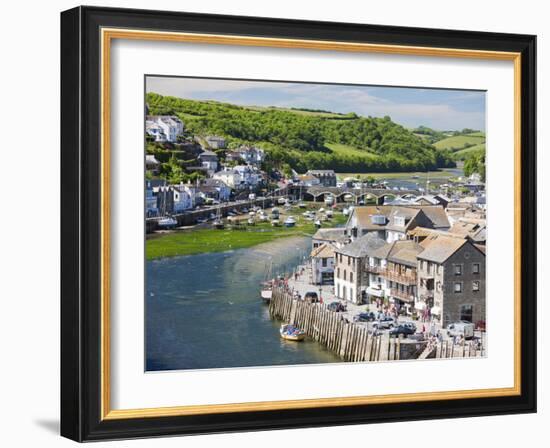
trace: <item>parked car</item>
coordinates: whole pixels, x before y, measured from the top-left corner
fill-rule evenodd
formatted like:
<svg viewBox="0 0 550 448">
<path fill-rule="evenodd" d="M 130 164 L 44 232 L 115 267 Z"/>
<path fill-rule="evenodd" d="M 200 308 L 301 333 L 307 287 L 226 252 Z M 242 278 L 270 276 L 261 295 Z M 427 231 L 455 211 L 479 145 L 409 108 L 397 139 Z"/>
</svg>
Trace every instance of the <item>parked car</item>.
<svg viewBox="0 0 550 448">
<path fill-rule="evenodd" d="M 381 316 L 375 323 L 374 321 L 373 327 L 374 327 L 378 329 L 390 329 L 394 327 L 395 325 L 395 319 L 389 316 Z"/>
<path fill-rule="evenodd" d="M 474 324 L 470 322 L 466 321 L 459 321 L 449 324 L 447 327 L 447 333 L 449 337 L 462 336 L 466 339 L 471 339 L 474 335 Z"/>
<path fill-rule="evenodd" d="M 353 319 L 357 322 L 372 322 L 376 320 L 376 315 L 372 312 L 366 312 L 358 314 Z"/>
<path fill-rule="evenodd" d="M 391 329 L 389 333 L 391 337 L 392 336 L 398 337 L 399 335 L 403 335 L 406 337 L 410 335 L 412 335 L 416 333 L 416 326 L 415 324 L 411 322 L 406 322 L 408 323 L 403 323 L 396 326 Z"/>
<path fill-rule="evenodd" d="M 344 304 L 334 301 L 336 302 L 332 302 L 328 305 L 328 309 L 331 311 L 336 312 L 341 312 L 346 311 L 346 307 Z"/>
<path fill-rule="evenodd" d="M 315 303 L 319 302 L 319 299 L 317 293 L 313 291 L 308 291 L 304 296 L 304 300 L 309 303 Z"/>
</svg>

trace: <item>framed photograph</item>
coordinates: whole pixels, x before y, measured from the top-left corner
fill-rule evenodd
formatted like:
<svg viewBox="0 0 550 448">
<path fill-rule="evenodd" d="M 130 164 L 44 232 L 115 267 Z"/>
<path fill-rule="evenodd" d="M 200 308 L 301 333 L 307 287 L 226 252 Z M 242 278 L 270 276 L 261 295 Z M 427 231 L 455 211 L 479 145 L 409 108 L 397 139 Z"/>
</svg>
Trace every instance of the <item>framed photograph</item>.
<svg viewBox="0 0 550 448">
<path fill-rule="evenodd" d="M 535 36 L 87 7 L 80 7 L 61 13 L 62 328 L 61 434 L 78 441 L 536 412 L 536 347 Z"/>
</svg>

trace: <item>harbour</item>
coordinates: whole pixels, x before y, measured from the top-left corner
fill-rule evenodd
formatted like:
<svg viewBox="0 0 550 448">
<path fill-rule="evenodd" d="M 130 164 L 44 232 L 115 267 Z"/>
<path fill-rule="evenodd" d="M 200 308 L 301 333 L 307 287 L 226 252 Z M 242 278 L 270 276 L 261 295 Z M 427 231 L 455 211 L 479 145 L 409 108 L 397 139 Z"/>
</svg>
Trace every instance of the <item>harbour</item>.
<svg viewBox="0 0 550 448">
<path fill-rule="evenodd" d="M 302 262 L 311 245 L 311 237 L 290 237 L 249 248 L 232 251 L 151 260 L 147 262 L 146 307 L 146 371 L 287 365 L 339 362 L 340 358 L 334 353 L 310 339 L 298 343 L 281 339 L 279 333 L 280 321 L 271 319 L 268 307 L 263 304 L 259 297 L 259 285 L 265 274 L 266 260 L 273 260 L 273 273 L 289 271 Z"/>
</svg>

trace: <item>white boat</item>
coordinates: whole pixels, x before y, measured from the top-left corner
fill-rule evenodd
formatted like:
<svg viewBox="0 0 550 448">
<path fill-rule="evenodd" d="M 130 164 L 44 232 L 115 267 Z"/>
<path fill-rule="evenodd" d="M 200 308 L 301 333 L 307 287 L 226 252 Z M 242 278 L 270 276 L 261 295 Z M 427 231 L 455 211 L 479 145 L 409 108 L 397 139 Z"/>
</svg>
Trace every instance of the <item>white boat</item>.
<svg viewBox="0 0 550 448">
<path fill-rule="evenodd" d="M 317 228 L 320 228 L 321 226 L 322 225 L 320 220 L 318 218 L 314 223 Z"/>
<path fill-rule="evenodd" d="M 306 208 L 306 204 L 304 202 L 300 202 L 298 205 L 299 208 Z"/>
<path fill-rule="evenodd" d="M 342 212 L 344 216 L 348 216 L 350 214 L 350 210 L 348 208 L 344 208 L 342 211 Z"/>
<path fill-rule="evenodd" d="M 278 204 L 282 205 L 286 203 L 287 199 L 283 197 L 282 197 L 278 199 Z"/>
<path fill-rule="evenodd" d="M 252 217 L 247 220 L 247 221 L 249 225 L 255 225 L 255 222 L 254 217 L 253 219 Z"/>
<path fill-rule="evenodd" d="M 272 219 L 271 221 L 271 225 L 274 227 L 280 226 L 280 222 L 279 219 Z"/>
<path fill-rule="evenodd" d="M 333 216 L 333 211 L 329 209 L 328 210 L 327 208 L 326 213 L 327 218 L 332 218 Z"/>
<path fill-rule="evenodd" d="M 283 324 L 280 328 L 280 334 L 282 338 L 286 340 L 297 341 L 302 341 L 305 337 L 305 332 L 291 324 Z"/>
<path fill-rule="evenodd" d="M 333 204 L 334 203 L 334 199 L 332 195 L 331 197 L 330 195 L 326 197 L 325 196 L 324 203 L 329 206 Z"/>
<path fill-rule="evenodd" d="M 293 216 L 288 216 L 284 222 L 284 225 L 287 227 L 291 227 L 295 226 L 296 222 L 296 220 Z"/>
<path fill-rule="evenodd" d="M 171 217 L 164 217 L 158 220 L 158 226 L 164 228 L 172 228 L 176 226 L 177 224 L 177 220 Z"/>
</svg>

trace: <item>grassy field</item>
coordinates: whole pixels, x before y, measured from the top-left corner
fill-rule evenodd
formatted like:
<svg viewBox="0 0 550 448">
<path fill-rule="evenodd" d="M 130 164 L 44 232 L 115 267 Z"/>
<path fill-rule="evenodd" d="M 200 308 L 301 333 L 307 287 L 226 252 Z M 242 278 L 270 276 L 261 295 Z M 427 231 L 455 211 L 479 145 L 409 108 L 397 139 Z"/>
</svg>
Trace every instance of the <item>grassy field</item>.
<svg viewBox="0 0 550 448">
<path fill-rule="evenodd" d="M 485 143 L 485 137 L 473 134 L 471 135 L 463 135 L 446 138 L 435 143 L 434 145 L 437 149 L 441 149 L 458 150 L 463 149 L 465 144 L 470 144 L 477 145 Z"/>
<path fill-rule="evenodd" d="M 244 226 L 246 230 L 234 230 L 226 229 L 220 230 L 212 228 L 190 229 L 154 236 L 146 239 L 146 256 L 148 260 L 160 258 L 233 250 L 250 247 L 275 240 L 281 238 L 304 235 L 313 235 L 316 231 L 314 224 L 300 215 L 304 210 L 296 209 L 285 215 L 280 215 L 283 222 L 286 216 L 291 215 L 298 219 L 295 227 L 289 228 L 282 226 L 273 228 L 269 222 L 258 223 L 254 226 Z M 331 220 L 323 223 L 323 227 L 333 227 L 344 223 L 347 219 L 343 214 L 338 212 Z"/>
<path fill-rule="evenodd" d="M 353 155 L 357 155 L 369 158 L 374 159 L 379 156 L 375 154 L 366 150 L 362 150 L 352 146 L 336 143 L 325 143 L 325 146 L 331 150 L 334 154 L 345 156 Z"/>
<path fill-rule="evenodd" d="M 484 154 L 485 152 L 485 143 L 483 143 L 478 145 L 457 151 L 453 154 L 453 158 L 456 160 L 464 160 L 467 156 L 476 154 L 474 155 Z"/>
</svg>

